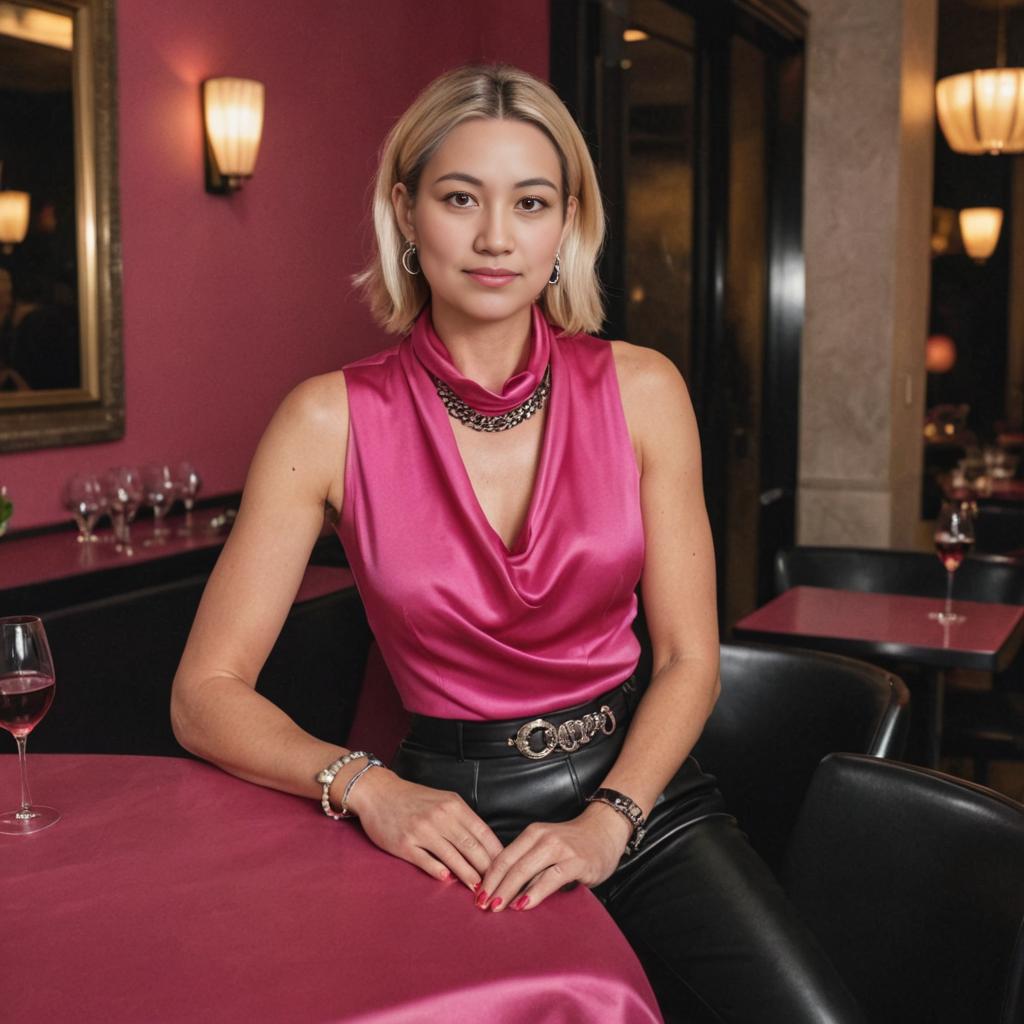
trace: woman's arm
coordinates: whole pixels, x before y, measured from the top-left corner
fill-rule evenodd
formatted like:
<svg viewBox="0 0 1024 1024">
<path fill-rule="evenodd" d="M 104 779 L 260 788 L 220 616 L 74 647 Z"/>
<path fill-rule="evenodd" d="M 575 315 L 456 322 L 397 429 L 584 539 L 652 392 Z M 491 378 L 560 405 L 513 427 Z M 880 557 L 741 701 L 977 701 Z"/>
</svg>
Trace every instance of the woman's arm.
<svg viewBox="0 0 1024 1024">
<path fill-rule="evenodd" d="M 348 430 L 348 407 L 343 373 L 338 372 L 309 380 L 295 389 L 283 402 L 261 440 L 249 472 L 238 517 L 205 590 L 172 688 L 171 715 L 175 735 L 185 748 L 246 780 L 318 800 L 322 791 L 314 776 L 346 750 L 307 734 L 282 711 L 254 690 L 257 678 L 289 612 L 323 521 L 325 503 L 341 509 Z M 457 796 L 404 782 L 388 770 L 374 768 L 353 789 L 350 804 L 377 845 L 443 879 L 451 872 L 472 887 L 502 846 L 492 832 Z M 364 761 L 357 760 L 339 773 L 329 791 L 335 800 Z"/>
<path fill-rule="evenodd" d="M 300 795 L 318 796 L 314 775 L 338 755 L 338 747 L 310 737 L 273 704 L 254 691 L 256 680 L 288 614 L 322 523 L 325 503 L 340 501 L 348 422 L 343 376 L 338 373 L 306 381 L 288 395 L 269 424 L 250 466 L 238 517 L 208 582 L 172 687 L 171 716 L 176 737 L 186 748 L 244 779 Z"/>
<path fill-rule="evenodd" d="M 699 439 L 691 403 L 679 373 L 667 359 L 655 351 L 618 342 L 613 344 L 623 403 L 641 474 L 641 505 L 646 547 L 641 589 L 653 650 L 653 676 L 632 720 L 623 748 L 602 785 L 630 796 L 647 814 L 696 742 L 718 695 L 719 640 L 717 627 L 714 555 L 703 495 Z M 527 828 L 493 863 L 482 884 L 504 907 L 533 878 L 517 909 L 534 906 L 568 882 L 579 880 L 592 887 L 607 878 L 617 865 L 630 834 L 630 825 L 621 814 L 604 804 L 591 804 L 575 821 L 560 824 L 538 823 Z"/>
</svg>

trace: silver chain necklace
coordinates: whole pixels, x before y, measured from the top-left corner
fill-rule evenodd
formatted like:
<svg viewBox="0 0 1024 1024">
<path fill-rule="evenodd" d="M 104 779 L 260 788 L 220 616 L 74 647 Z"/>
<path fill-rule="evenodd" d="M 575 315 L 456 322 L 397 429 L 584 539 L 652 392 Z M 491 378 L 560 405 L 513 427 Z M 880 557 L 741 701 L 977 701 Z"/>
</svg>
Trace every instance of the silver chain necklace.
<svg viewBox="0 0 1024 1024">
<path fill-rule="evenodd" d="M 505 412 L 494 415 L 486 415 L 477 411 L 457 396 L 448 384 L 434 375 L 430 374 L 438 395 L 451 417 L 475 430 L 485 432 L 495 432 L 509 430 L 543 409 L 551 390 L 551 369 L 549 363 L 541 380 L 534 392 L 521 404 Z"/>
</svg>

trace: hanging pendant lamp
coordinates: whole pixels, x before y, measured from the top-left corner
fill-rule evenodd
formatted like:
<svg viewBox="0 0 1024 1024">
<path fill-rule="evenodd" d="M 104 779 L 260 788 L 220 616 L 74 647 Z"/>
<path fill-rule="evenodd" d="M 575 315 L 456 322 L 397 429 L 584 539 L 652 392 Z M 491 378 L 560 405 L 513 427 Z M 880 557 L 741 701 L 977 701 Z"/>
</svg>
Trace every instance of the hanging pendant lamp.
<svg viewBox="0 0 1024 1024">
<path fill-rule="evenodd" d="M 936 84 L 936 103 L 939 122 L 948 144 L 955 152 L 972 155 L 989 154 L 997 155 L 1024 152 L 1024 67 L 1006 68 L 1005 7 L 999 9 L 997 52 L 997 67 L 975 70 L 943 78 Z"/>
</svg>

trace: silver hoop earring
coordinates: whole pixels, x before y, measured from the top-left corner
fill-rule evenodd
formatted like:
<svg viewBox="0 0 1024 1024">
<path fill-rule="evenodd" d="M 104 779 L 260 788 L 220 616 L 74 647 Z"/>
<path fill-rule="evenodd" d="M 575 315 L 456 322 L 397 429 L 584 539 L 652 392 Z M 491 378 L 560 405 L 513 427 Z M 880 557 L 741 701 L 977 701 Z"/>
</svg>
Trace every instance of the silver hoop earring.
<svg viewBox="0 0 1024 1024">
<path fill-rule="evenodd" d="M 417 249 L 415 244 L 407 240 L 406 245 L 401 257 L 401 263 L 405 271 L 411 276 L 417 276 L 420 272 L 420 268 L 417 256 Z M 410 259 L 416 259 L 416 265 L 414 270 L 410 263 Z"/>
<path fill-rule="evenodd" d="M 551 285 L 558 285 L 560 278 L 560 256 L 556 253 L 553 269 L 548 283 Z"/>
</svg>

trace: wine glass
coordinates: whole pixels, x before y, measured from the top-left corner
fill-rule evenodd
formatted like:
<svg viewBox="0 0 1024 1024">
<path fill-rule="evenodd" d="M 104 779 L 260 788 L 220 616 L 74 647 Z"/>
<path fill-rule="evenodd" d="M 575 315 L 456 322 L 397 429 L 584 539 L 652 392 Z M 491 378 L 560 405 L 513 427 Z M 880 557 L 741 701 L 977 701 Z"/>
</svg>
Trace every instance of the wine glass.
<svg viewBox="0 0 1024 1024">
<path fill-rule="evenodd" d="M 130 527 L 136 515 L 143 496 L 141 476 L 137 468 L 126 466 L 110 468 L 102 479 L 104 489 L 110 510 L 117 550 L 128 555 L 132 555 Z"/>
<path fill-rule="evenodd" d="M 181 461 L 175 466 L 174 475 L 178 493 L 182 499 L 185 510 L 185 522 L 183 528 L 179 531 L 179 535 L 188 536 L 193 533 L 193 512 L 197 496 L 202 484 L 201 479 L 194 466 L 189 461 Z"/>
<path fill-rule="evenodd" d="M 142 469 L 143 491 L 145 502 L 152 507 L 154 515 L 153 543 L 165 543 L 169 531 L 164 524 L 164 520 L 177 496 L 177 486 L 171 468 L 165 464 L 149 464 Z"/>
<path fill-rule="evenodd" d="M 66 482 L 63 493 L 63 504 L 72 514 L 79 530 L 77 540 L 81 543 L 90 543 L 98 540 L 93 528 L 98 518 L 107 510 L 107 502 L 102 484 L 96 476 L 85 474 L 76 474 Z"/>
<path fill-rule="evenodd" d="M 947 573 L 947 585 L 944 611 L 930 613 L 930 617 L 936 619 L 943 624 L 956 624 L 965 621 L 965 617 L 954 613 L 952 609 L 952 595 L 954 574 L 966 556 L 974 541 L 974 527 L 970 504 L 966 502 L 947 502 L 942 505 L 936 525 L 934 541 L 937 554 Z"/>
<path fill-rule="evenodd" d="M 17 744 L 21 778 L 21 803 L 18 809 L 0 813 L 0 834 L 24 835 L 43 830 L 59 820 L 60 813 L 51 807 L 32 804 L 28 786 L 26 744 L 28 735 L 49 709 L 54 696 L 55 678 L 51 655 L 42 622 L 37 616 L 0 617 L 0 726 L 13 734 Z"/>
</svg>

